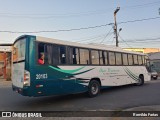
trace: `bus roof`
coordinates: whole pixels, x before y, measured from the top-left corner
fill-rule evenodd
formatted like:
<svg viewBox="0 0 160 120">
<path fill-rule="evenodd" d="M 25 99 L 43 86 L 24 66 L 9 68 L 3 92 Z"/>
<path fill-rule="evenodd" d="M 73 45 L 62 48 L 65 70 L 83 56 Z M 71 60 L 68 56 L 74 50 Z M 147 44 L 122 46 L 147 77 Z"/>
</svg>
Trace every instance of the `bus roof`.
<svg viewBox="0 0 160 120">
<path fill-rule="evenodd" d="M 77 47 L 88 48 L 102 50 L 113 51 L 127 53 L 142 55 L 146 55 L 146 54 L 138 52 L 123 50 L 122 48 L 110 45 L 100 44 L 93 43 L 87 44 L 80 43 L 76 42 L 66 41 L 56 39 L 43 37 L 30 35 L 23 35 L 21 36 L 20 36 L 15 40 L 13 44 L 19 40 L 24 37 L 36 37 L 36 41 L 47 43 L 52 43 L 61 45 L 65 45 Z"/>
<path fill-rule="evenodd" d="M 48 43 L 53 43 L 63 45 L 73 46 L 76 47 L 89 48 L 103 50 L 114 51 L 126 53 L 137 54 L 142 55 L 146 55 L 143 53 L 136 52 L 124 50 L 122 48 L 110 45 L 100 44 L 92 43 L 94 44 L 85 44 L 74 42 L 66 41 L 55 39 L 48 38 L 44 37 L 36 36 L 36 41 Z"/>
</svg>

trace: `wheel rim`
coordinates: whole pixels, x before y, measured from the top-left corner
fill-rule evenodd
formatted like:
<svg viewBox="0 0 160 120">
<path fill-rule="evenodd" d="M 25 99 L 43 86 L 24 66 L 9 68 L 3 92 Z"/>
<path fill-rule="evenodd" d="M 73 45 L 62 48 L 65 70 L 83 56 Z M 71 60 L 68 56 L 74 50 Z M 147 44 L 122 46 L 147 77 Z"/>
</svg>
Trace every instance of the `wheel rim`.
<svg viewBox="0 0 160 120">
<path fill-rule="evenodd" d="M 94 94 L 94 95 L 98 93 L 98 86 L 95 82 L 93 85 L 92 83 L 91 90 L 92 94 Z"/>
<path fill-rule="evenodd" d="M 143 82 L 142 81 L 140 77 L 139 79 L 139 83 Z"/>
<path fill-rule="evenodd" d="M 142 83 L 142 78 L 139 78 L 138 81 L 138 85 L 141 85 Z"/>
</svg>

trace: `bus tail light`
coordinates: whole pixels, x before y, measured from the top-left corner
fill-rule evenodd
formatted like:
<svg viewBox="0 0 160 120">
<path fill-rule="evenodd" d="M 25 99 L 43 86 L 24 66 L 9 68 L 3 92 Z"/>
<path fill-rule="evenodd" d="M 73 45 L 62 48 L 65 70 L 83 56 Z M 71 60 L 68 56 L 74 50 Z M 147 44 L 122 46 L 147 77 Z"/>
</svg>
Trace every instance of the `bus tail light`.
<svg viewBox="0 0 160 120">
<path fill-rule="evenodd" d="M 24 86 L 30 86 L 30 72 L 26 70 L 25 69 L 24 76 L 24 83 L 23 81 Z"/>
</svg>

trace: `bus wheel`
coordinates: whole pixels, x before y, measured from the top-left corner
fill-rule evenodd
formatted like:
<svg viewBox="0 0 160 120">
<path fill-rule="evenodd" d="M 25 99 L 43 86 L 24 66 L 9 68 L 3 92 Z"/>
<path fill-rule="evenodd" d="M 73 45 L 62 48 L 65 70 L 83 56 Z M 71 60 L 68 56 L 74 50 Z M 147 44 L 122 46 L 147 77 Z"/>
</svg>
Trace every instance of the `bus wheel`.
<svg viewBox="0 0 160 120">
<path fill-rule="evenodd" d="M 140 86 L 144 84 L 144 76 L 142 75 L 140 75 L 138 81 L 139 82 L 135 84 L 138 86 Z"/>
<path fill-rule="evenodd" d="M 100 83 L 98 81 L 94 80 L 93 80 L 91 81 L 90 81 L 88 89 L 88 93 L 89 97 L 93 97 L 97 96 L 100 92 Z"/>
</svg>

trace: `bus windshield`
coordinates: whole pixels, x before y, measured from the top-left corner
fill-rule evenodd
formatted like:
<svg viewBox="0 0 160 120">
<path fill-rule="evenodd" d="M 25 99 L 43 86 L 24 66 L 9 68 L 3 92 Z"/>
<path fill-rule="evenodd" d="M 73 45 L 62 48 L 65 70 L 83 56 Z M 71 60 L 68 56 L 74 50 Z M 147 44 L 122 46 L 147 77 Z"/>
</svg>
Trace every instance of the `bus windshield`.
<svg viewBox="0 0 160 120">
<path fill-rule="evenodd" d="M 26 39 L 25 38 L 20 40 L 19 40 L 15 43 L 13 47 L 14 47 L 13 50 L 13 62 L 22 61 L 20 60 L 25 60 L 25 49 L 26 43 Z"/>
</svg>

